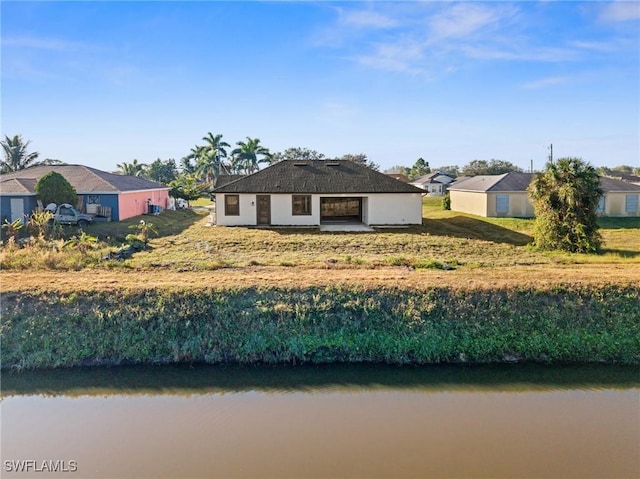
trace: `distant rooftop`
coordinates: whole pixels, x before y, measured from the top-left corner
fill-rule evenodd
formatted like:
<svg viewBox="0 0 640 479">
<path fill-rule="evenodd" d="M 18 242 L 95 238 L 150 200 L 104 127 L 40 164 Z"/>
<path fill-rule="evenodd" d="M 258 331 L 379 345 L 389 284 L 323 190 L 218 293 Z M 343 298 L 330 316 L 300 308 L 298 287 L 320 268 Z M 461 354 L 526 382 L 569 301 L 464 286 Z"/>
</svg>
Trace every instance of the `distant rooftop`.
<svg viewBox="0 0 640 479">
<path fill-rule="evenodd" d="M 0 175 L 1 192 L 10 193 L 20 193 L 19 188 L 24 188 L 24 194 L 35 194 L 34 186 L 36 182 L 47 173 L 54 171 L 62 175 L 75 189 L 78 194 L 97 193 L 114 193 L 168 188 L 162 184 L 138 177 L 125 175 L 118 175 L 82 165 L 43 165 L 28 168 L 14 172 Z"/>
</svg>

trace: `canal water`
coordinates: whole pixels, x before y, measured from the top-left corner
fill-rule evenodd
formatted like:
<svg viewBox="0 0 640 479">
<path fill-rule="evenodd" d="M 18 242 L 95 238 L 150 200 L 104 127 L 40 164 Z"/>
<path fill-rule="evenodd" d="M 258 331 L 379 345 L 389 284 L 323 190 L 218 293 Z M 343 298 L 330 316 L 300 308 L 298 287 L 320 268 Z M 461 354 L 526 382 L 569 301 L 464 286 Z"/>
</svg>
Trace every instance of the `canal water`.
<svg viewBox="0 0 640 479">
<path fill-rule="evenodd" d="M 162 478 L 640 478 L 640 379 L 637 368 L 515 365 L 492 367 L 395 367 L 380 365 L 353 366 L 257 367 L 128 367 L 10 373 L 2 374 L 1 427 L 2 477 Z"/>
</svg>

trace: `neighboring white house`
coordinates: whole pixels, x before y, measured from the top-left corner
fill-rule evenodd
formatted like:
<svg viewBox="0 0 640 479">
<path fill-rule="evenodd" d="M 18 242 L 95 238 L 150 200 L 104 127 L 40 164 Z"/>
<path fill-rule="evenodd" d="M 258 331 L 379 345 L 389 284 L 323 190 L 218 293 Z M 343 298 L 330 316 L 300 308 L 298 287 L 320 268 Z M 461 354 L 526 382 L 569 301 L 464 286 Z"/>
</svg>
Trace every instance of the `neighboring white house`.
<svg viewBox="0 0 640 479">
<path fill-rule="evenodd" d="M 413 185 L 426 191 L 427 194 L 433 196 L 443 196 L 447 190 L 448 185 L 455 181 L 455 178 L 445 173 L 437 172 L 433 172 L 410 181 L 409 184 Z"/>
<path fill-rule="evenodd" d="M 464 179 L 449 186 L 451 210 L 487 217 L 534 217 L 534 209 L 526 190 L 534 175 L 530 173 L 511 172 L 500 175 L 480 175 Z M 640 215 L 639 202 L 640 186 L 635 184 L 610 178 L 602 177 L 599 182 L 604 194 L 598 208 L 598 215 L 614 217 L 635 216 Z"/>
<path fill-rule="evenodd" d="M 214 189 L 216 197 L 216 221 L 217 225 L 236 226 L 269 225 L 278 226 L 312 226 L 335 223 L 362 223 L 368 225 L 406 225 L 422 223 L 422 190 L 354 162 L 343 160 L 310 160 L 306 161 L 284 160 L 252 174 Z"/>
</svg>

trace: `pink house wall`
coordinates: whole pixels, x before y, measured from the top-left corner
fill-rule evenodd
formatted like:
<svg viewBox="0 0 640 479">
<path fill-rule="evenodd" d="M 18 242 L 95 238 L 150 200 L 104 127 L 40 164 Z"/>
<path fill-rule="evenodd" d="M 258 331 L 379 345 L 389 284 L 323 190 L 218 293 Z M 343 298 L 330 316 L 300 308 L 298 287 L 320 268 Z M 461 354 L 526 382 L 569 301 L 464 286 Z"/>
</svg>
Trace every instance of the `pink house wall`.
<svg viewBox="0 0 640 479">
<path fill-rule="evenodd" d="M 166 190 L 150 190 L 139 192 L 121 193 L 118 200 L 119 220 L 121 220 L 147 213 L 148 209 L 149 199 L 153 205 L 160 205 L 164 210 L 167 206 L 168 194 L 168 189 Z"/>
</svg>

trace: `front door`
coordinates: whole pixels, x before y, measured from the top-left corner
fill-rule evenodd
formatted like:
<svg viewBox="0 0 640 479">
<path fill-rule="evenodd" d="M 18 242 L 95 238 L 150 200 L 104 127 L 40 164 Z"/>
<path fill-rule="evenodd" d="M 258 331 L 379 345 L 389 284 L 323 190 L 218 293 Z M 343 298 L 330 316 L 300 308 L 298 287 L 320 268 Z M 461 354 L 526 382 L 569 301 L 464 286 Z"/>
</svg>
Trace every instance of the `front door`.
<svg viewBox="0 0 640 479">
<path fill-rule="evenodd" d="M 271 221 L 270 212 L 270 195 L 257 195 L 256 199 L 257 203 L 257 225 L 270 225 Z"/>
</svg>

